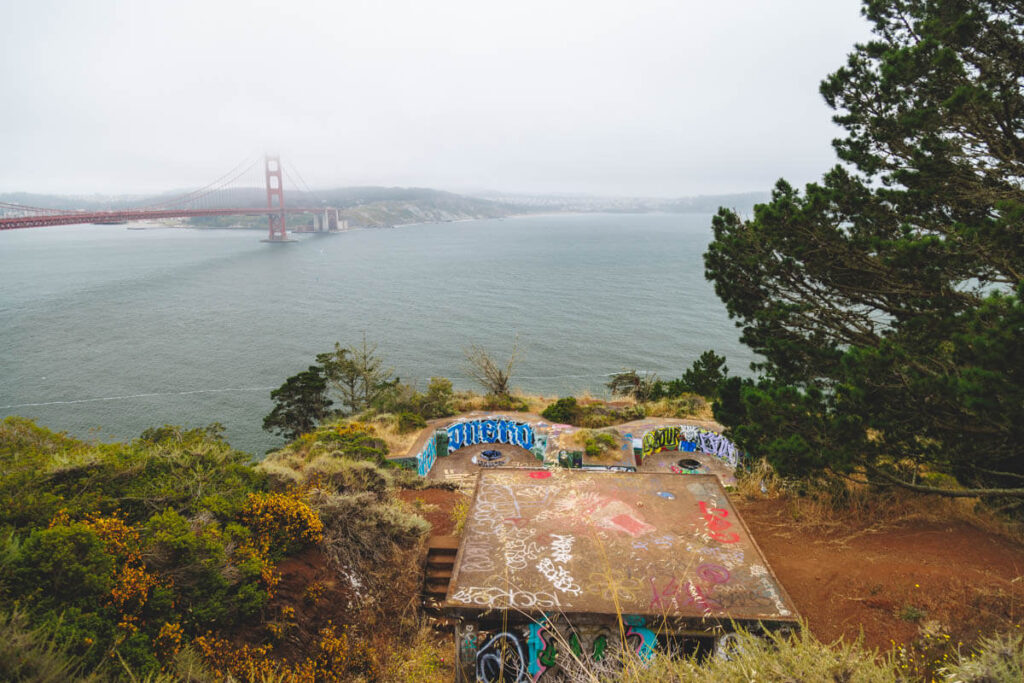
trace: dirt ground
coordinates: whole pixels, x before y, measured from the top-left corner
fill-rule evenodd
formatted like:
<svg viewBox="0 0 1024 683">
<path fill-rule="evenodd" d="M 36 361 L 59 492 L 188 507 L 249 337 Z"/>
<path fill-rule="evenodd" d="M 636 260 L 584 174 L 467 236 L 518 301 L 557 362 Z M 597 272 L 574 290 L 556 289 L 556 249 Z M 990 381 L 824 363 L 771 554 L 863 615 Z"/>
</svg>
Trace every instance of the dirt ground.
<svg viewBox="0 0 1024 683">
<path fill-rule="evenodd" d="M 469 502 L 470 496 L 460 492 L 436 488 L 417 490 L 402 490 L 398 492 L 398 497 L 405 502 L 411 504 L 418 514 L 429 522 L 432 528 L 431 535 L 450 535 L 454 533 L 455 522 L 452 516 L 451 511 L 457 501 L 461 499 Z"/>
<path fill-rule="evenodd" d="M 745 520 L 753 536 L 814 635 L 825 643 L 842 638 L 849 642 L 863 635 L 864 646 L 888 653 L 894 644 L 918 645 L 926 632 L 955 647 L 958 642 L 973 644 L 979 636 L 1024 625 L 1024 547 L 1000 535 L 960 521 L 942 522 L 910 519 L 878 525 L 833 524 L 825 528 L 811 520 L 799 520 L 792 503 L 784 498 L 751 500 L 732 495 L 733 504 Z M 455 491 L 431 489 L 401 493 L 407 503 L 418 499 L 428 506 L 422 514 L 434 525 L 434 534 L 452 534 L 453 522 L 449 510 L 465 494 Z"/>
<path fill-rule="evenodd" d="M 854 524 L 816 532 L 814 524 L 795 521 L 793 506 L 785 500 L 733 500 L 750 531 L 816 637 L 825 642 L 856 639 L 862 631 L 866 646 L 888 651 L 894 643 L 909 645 L 927 632 L 950 636 L 950 643 L 973 643 L 978 636 L 1019 627 L 1024 623 L 1024 546 L 961 521 L 907 520 L 861 528 Z"/>
</svg>

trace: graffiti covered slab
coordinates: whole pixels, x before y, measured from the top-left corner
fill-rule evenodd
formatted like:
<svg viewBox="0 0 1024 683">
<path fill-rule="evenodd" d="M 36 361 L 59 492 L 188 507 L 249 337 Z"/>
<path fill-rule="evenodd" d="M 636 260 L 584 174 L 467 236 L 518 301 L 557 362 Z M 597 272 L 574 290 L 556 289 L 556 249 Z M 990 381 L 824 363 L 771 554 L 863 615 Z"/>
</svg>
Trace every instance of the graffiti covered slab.
<svg viewBox="0 0 1024 683">
<path fill-rule="evenodd" d="M 584 472 L 568 470 L 495 469 L 481 472 L 468 517 L 445 606 L 459 611 L 509 609 L 530 613 L 622 614 L 680 619 L 796 621 L 797 613 L 733 508 L 716 477 L 708 475 L 677 476 L 672 474 Z"/>
</svg>

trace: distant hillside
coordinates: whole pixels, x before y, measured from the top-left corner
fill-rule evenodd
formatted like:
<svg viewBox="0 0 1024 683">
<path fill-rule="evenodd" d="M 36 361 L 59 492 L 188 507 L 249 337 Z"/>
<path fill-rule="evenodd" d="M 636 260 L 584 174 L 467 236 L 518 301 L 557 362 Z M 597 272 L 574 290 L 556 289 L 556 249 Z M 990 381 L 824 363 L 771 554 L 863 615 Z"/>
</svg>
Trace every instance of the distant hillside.
<svg viewBox="0 0 1024 683">
<path fill-rule="evenodd" d="M 432 223 L 458 220 L 496 218 L 517 214 L 548 212 L 604 212 L 627 213 L 666 212 L 677 213 L 714 213 L 721 205 L 749 214 L 754 205 L 768 200 L 768 193 L 758 192 L 676 198 L 610 197 L 559 194 L 543 195 L 528 195 L 488 192 L 466 195 L 426 188 L 415 188 L 366 186 L 337 188 L 310 192 L 287 190 L 285 198 L 286 206 L 296 208 L 336 207 L 342 210 L 342 216 L 352 227 L 386 227 L 414 223 Z M 0 201 L 43 208 L 97 210 L 107 210 L 169 204 L 188 192 L 178 190 L 149 196 L 62 195 L 19 193 L 0 193 Z M 237 207 L 256 208 L 267 205 L 264 188 L 238 188 L 203 198 L 202 206 L 209 208 Z M 261 217 L 208 217 L 191 219 L 187 222 L 196 227 L 262 227 Z M 311 221 L 295 215 L 288 223 L 298 226 Z"/>
<path fill-rule="evenodd" d="M 753 192 L 716 195 L 702 195 L 669 199 L 645 197 L 610 197 L 569 194 L 520 194 L 496 192 L 477 192 L 473 196 L 520 207 L 522 212 L 584 212 L 640 213 L 655 212 L 686 213 L 714 213 L 722 206 L 734 209 L 742 213 L 751 213 L 755 204 L 766 202 L 769 198 L 769 192 Z"/>
<path fill-rule="evenodd" d="M 373 187 L 348 187 L 310 192 L 286 191 L 285 206 L 297 208 L 335 207 L 342 209 L 342 215 L 352 226 L 369 227 L 389 227 L 402 224 L 502 217 L 521 212 L 524 208 L 501 202 L 425 188 Z M 16 193 L 0 194 L 0 201 L 42 208 L 65 209 L 106 210 L 166 204 L 186 193 L 178 191 L 152 196 L 82 196 Z M 266 206 L 266 194 L 262 188 L 239 188 L 204 198 L 202 205 L 207 208 L 235 207 L 252 208 Z M 258 217 L 208 217 L 192 219 L 188 222 L 198 227 L 256 227 L 262 219 Z M 289 222 L 299 226 L 306 221 L 297 216 Z"/>
<path fill-rule="evenodd" d="M 342 215 L 352 226 L 383 227 L 415 223 L 431 223 L 470 219 L 495 218 L 522 212 L 523 208 L 507 203 L 459 195 L 452 193 L 422 188 L 398 188 L 366 187 L 362 188 L 346 188 L 317 193 L 327 205 L 342 208 Z"/>
</svg>

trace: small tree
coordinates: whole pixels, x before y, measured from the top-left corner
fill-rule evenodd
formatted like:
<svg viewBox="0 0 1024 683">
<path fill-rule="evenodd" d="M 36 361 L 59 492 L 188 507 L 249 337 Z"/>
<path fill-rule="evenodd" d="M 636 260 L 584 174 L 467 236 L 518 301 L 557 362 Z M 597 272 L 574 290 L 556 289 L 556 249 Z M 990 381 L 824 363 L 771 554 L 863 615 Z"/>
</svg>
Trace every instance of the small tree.
<svg viewBox="0 0 1024 683">
<path fill-rule="evenodd" d="M 613 395 L 626 396 L 631 396 L 640 402 L 648 401 L 655 397 L 660 386 L 657 375 L 650 373 L 646 373 L 642 376 L 634 369 L 615 374 L 606 385 Z"/>
<path fill-rule="evenodd" d="M 492 357 L 489 352 L 476 345 L 464 350 L 464 354 L 467 361 L 467 369 L 473 378 L 477 382 L 489 393 L 499 397 L 509 396 L 510 390 L 509 385 L 513 369 L 517 360 L 518 344 L 517 340 L 513 342 L 513 348 L 506 363 L 501 364 Z"/>
<path fill-rule="evenodd" d="M 681 378 L 685 390 L 711 399 L 718 395 L 719 387 L 728 374 L 728 369 L 725 365 L 726 361 L 725 357 L 718 356 L 712 349 L 704 352 L 690 368 L 684 372 Z"/>
<path fill-rule="evenodd" d="M 422 397 L 419 413 L 426 419 L 430 419 L 454 415 L 453 401 L 454 397 L 452 382 L 446 378 L 432 377 L 425 393 Z"/>
<path fill-rule="evenodd" d="M 321 364 L 327 382 L 340 400 L 344 414 L 349 415 L 363 411 L 371 405 L 380 395 L 397 381 L 393 376 L 393 369 L 383 367 L 383 361 L 377 354 L 377 344 L 368 343 L 364 334 L 361 346 L 342 347 L 336 341 L 334 351 L 316 355 L 316 361 Z"/>
<path fill-rule="evenodd" d="M 308 370 L 288 378 L 278 389 L 271 391 L 271 398 L 275 403 L 274 409 L 263 419 L 263 429 L 281 435 L 290 440 L 314 429 L 320 421 L 326 417 L 333 402 L 327 396 L 327 382 L 319 366 L 310 366 Z"/>
</svg>

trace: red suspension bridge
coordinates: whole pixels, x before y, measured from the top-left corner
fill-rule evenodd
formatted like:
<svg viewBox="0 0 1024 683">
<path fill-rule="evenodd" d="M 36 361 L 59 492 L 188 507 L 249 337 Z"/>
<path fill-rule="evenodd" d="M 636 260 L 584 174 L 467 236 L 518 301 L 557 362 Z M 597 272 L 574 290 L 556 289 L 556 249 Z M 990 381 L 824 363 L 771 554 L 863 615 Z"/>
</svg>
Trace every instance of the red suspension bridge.
<svg viewBox="0 0 1024 683">
<path fill-rule="evenodd" d="M 143 205 L 104 210 L 62 209 L 45 208 L 0 202 L 0 230 L 34 227 L 89 223 L 108 224 L 138 220 L 191 217 L 244 215 L 267 215 L 269 227 L 268 242 L 288 241 L 286 215 L 298 213 L 312 213 L 314 217 L 313 231 L 318 232 L 331 232 L 339 230 L 338 209 L 331 207 L 285 207 L 283 170 L 279 157 L 265 156 L 260 170 L 260 160 L 244 163 L 212 182 L 192 192 Z M 263 188 L 266 194 L 266 205 L 261 207 L 261 201 L 254 201 Z M 261 170 L 261 183 L 254 182 L 254 174 Z M 308 195 L 314 194 L 306 185 Z"/>
</svg>

